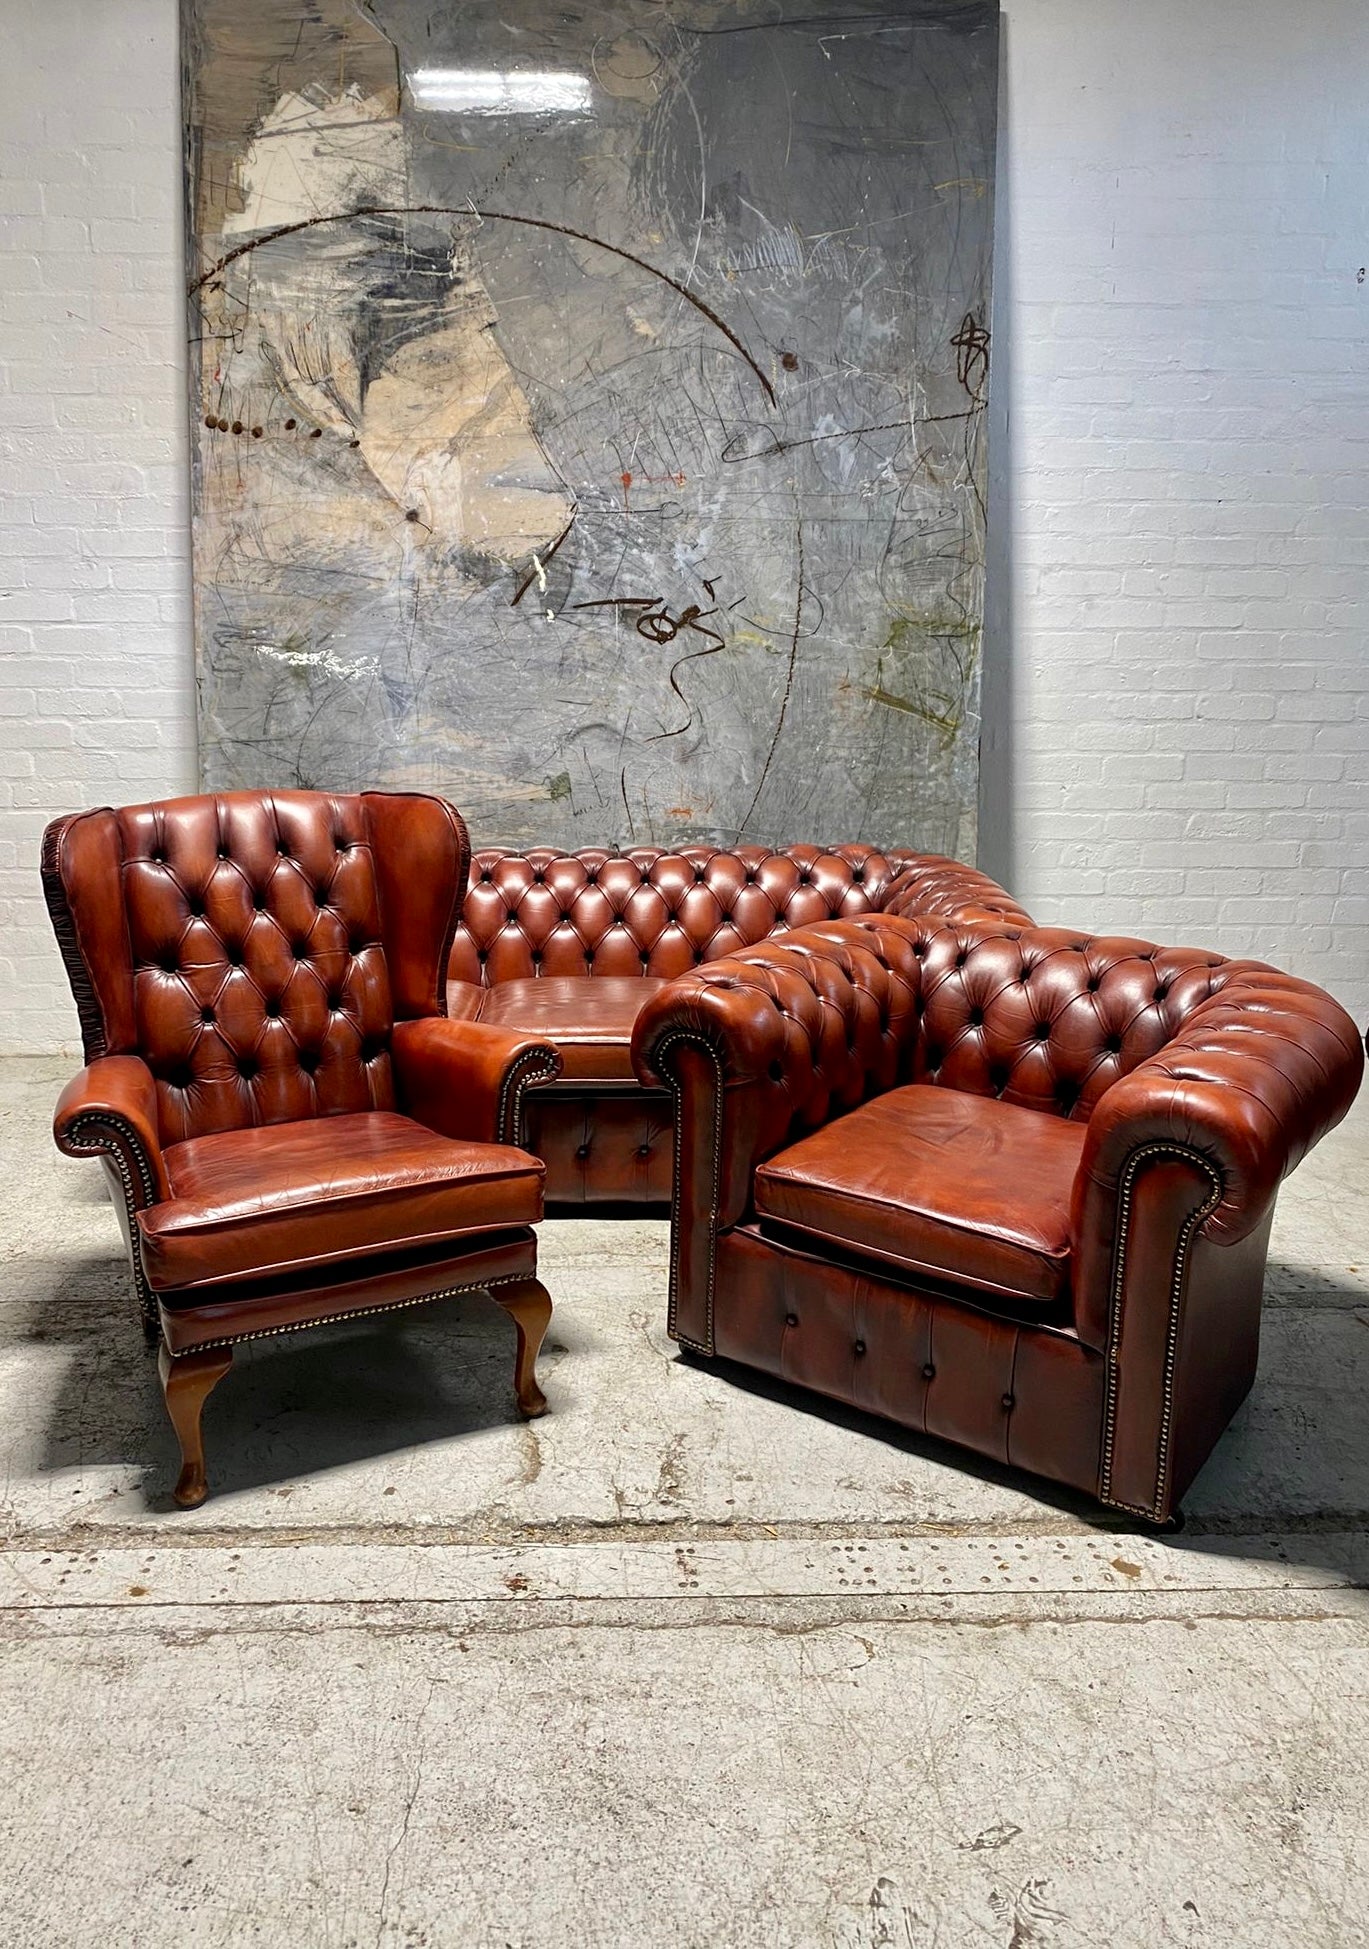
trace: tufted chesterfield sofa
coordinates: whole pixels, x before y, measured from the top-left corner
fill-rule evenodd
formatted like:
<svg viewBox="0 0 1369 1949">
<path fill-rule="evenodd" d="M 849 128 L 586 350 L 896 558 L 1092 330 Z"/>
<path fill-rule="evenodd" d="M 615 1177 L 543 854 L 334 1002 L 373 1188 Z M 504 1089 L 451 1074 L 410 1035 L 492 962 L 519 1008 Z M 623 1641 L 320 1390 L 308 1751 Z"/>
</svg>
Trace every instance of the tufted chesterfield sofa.
<svg viewBox="0 0 1369 1949">
<path fill-rule="evenodd" d="M 447 995 L 449 1015 L 543 1037 L 561 1052 L 562 1076 L 528 1095 L 525 1141 L 546 1162 L 548 1207 L 566 1214 L 587 1206 L 666 1206 L 671 1192 L 671 1109 L 668 1094 L 635 1079 L 630 1050 L 633 1025 L 641 1007 L 674 977 L 797 926 L 870 912 L 932 911 L 951 917 L 1029 918 L 995 882 L 976 870 L 942 857 L 856 845 L 784 848 L 687 846 L 672 852 L 646 846 L 628 851 L 482 850 L 475 854 L 463 913 L 451 950 Z"/>
<path fill-rule="evenodd" d="M 147 1336 L 159 1343 L 164 1398 L 183 1451 L 176 1501 L 193 1506 L 207 1493 L 200 1413 L 241 1341 L 487 1289 L 513 1318 L 517 1337 L 515 1391 L 523 1414 L 545 1409 L 533 1367 L 552 1307 L 536 1276 L 535 1224 L 543 1217 L 543 1165 L 515 1144 L 523 1090 L 559 1066 L 546 1040 L 444 1017 L 445 964 L 468 869 L 465 825 L 445 801 L 423 795 L 238 792 L 71 815 L 48 827 L 41 858 L 45 893 L 79 1012 L 87 1063 L 57 1102 L 53 1133 L 61 1151 L 104 1162 L 121 1219 Z"/>
<path fill-rule="evenodd" d="M 634 1064 L 645 1086 L 671 1090 L 677 1112 L 668 1327 L 695 1354 L 728 1358 L 1066 1484 L 1149 1523 L 1165 1523 L 1253 1382 L 1267 1243 L 1279 1181 L 1348 1110 L 1360 1082 L 1364 1053 L 1350 1017 L 1323 991 L 1257 963 L 1183 949 L 920 913 L 806 927 L 681 978 L 649 999 L 634 1028 Z"/>
</svg>

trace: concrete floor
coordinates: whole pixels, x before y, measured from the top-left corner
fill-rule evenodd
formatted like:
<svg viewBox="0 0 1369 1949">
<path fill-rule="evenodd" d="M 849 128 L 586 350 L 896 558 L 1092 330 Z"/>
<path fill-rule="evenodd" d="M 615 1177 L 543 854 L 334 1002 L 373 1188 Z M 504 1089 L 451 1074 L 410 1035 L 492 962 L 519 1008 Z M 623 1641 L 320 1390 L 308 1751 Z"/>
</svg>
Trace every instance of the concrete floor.
<svg viewBox="0 0 1369 1949">
<path fill-rule="evenodd" d="M 510 1408 L 511 1326 L 483 1300 L 247 1349 L 206 1413 L 214 1495 L 195 1513 L 170 1508 L 174 1455 L 98 1171 L 54 1154 L 47 1123 L 64 1063 L 0 1064 L 0 1435 L 5 1543 L 0 1568 L 0 1943 L 25 1946 L 259 1944 L 403 1949 L 832 1944 L 837 1949 L 1155 1949 L 1155 1945 L 1328 1949 L 1369 1942 L 1369 1417 L 1369 1113 L 1335 1133 L 1285 1189 L 1275 1230 L 1260 1384 L 1189 1497 L 1186 1534 L 1166 1542 L 1104 1527 L 1087 1505 L 860 1419 L 683 1366 L 664 1333 L 664 1225 L 548 1224 L 543 1269 L 558 1308 L 542 1369 L 551 1415 L 524 1426 Z"/>
</svg>

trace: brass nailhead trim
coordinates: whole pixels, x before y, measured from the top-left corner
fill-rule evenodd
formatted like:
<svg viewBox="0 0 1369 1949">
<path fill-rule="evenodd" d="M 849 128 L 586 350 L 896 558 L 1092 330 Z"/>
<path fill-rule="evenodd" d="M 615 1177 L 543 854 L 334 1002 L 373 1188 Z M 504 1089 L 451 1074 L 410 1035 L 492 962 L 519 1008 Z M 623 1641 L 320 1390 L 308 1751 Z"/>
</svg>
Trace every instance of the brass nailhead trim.
<svg viewBox="0 0 1369 1949">
<path fill-rule="evenodd" d="M 1179 1322 L 1190 1247 L 1196 1232 L 1220 1202 L 1224 1186 L 1220 1175 L 1208 1160 L 1196 1151 L 1181 1145 L 1157 1142 L 1138 1147 L 1127 1159 L 1119 1192 L 1119 1213 L 1106 1359 L 1107 1379 L 1100 1502 L 1157 1522 L 1168 1484 L 1174 1383 Z M 1210 1197 L 1192 1212 L 1182 1227 L 1175 1255 L 1169 1300 L 1160 1427 L 1157 1446 L 1156 1495 L 1148 1509 L 1122 1500 L 1110 1493 L 1120 1371 L 1119 1355 L 1122 1324 L 1122 1297 L 1134 1186 L 1142 1163 L 1158 1157 L 1171 1157 L 1194 1165 L 1207 1176 L 1213 1187 Z"/>
<path fill-rule="evenodd" d="M 114 1113 L 88 1112 L 76 1116 L 65 1130 L 61 1147 L 70 1155 L 81 1157 L 109 1156 L 115 1164 L 123 1189 L 129 1228 L 131 1269 L 135 1294 L 144 1331 L 155 1338 L 160 1330 L 156 1303 L 145 1278 L 137 1249 L 136 1211 L 157 1201 L 151 1168 L 135 1130 Z M 140 1204 L 129 1163 L 130 1154 L 137 1167 L 143 1195 Z"/>
<path fill-rule="evenodd" d="M 667 1031 L 650 1051 L 650 1060 L 659 1073 L 664 1074 L 673 1099 L 674 1115 L 672 1199 L 672 1249 L 670 1267 L 667 1324 L 668 1334 L 680 1344 L 708 1357 L 714 1357 L 714 1309 L 720 1185 L 720 1161 L 723 1121 L 723 1065 L 718 1050 L 709 1040 L 692 1030 Z M 681 1155 L 682 1151 L 681 1089 L 678 1080 L 663 1067 L 662 1058 L 674 1047 L 686 1044 L 706 1052 L 715 1067 L 717 1081 L 712 1156 L 712 1180 L 708 1224 L 708 1273 L 705 1299 L 706 1319 L 704 1341 L 700 1342 L 680 1332 L 678 1326 L 680 1210 Z"/>
<path fill-rule="evenodd" d="M 278 1327 L 248 1331 L 209 1341 L 198 1341 L 192 1346 L 174 1352 L 168 1347 L 168 1355 L 174 1360 L 207 1348 L 229 1346 L 268 1337 L 276 1337 L 350 1319 L 364 1318 L 426 1304 L 473 1291 L 485 1291 L 501 1285 L 520 1283 L 537 1275 L 533 1274 L 504 1275 L 488 1280 L 472 1282 L 381 1305 L 314 1317 Z"/>
<path fill-rule="evenodd" d="M 524 1098 L 527 1090 L 543 1080 L 554 1078 L 560 1071 L 560 1062 L 555 1053 L 536 1048 L 517 1058 L 503 1079 L 498 1105 L 496 1127 L 499 1142 L 520 1146 L 523 1136 Z"/>
</svg>

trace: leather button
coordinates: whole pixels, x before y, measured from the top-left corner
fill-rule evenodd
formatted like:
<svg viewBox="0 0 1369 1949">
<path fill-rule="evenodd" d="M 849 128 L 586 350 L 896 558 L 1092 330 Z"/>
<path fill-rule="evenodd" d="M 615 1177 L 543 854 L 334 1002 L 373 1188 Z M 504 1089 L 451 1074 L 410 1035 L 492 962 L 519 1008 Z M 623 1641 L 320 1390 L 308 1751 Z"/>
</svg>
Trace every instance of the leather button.
<svg viewBox="0 0 1369 1949">
<path fill-rule="evenodd" d="M 788 1327 L 797 1327 L 799 1322 L 797 1314 L 790 1312 L 785 1315 L 785 1322 Z"/>
<path fill-rule="evenodd" d="M 577 1160 L 582 1161 L 586 1160 L 590 1154 L 590 1145 L 587 1143 L 583 1143 L 576 1148 L 575 1155 Z"/>
<path fill-rule="evenodd" d="M 854 1352 L 856 1356 L 861 1357 L 865 1355 L 866 1351 L 866 1344 L 863 1339 L 857 1339 L 854 1344 Z"/>
<path fill-rule="evenodd" d="M 923 1365 L 921 1370 L 922 1376 L 926 1381 L 930 1381 L 935 1378 L 936 1372 L 935 1364 L 928 1362 Z"/>
<path fill-rule="evenodd" d="M 1015 1405 L 1015 1398 L 1013 1394 L 1009 1392 L 1002 1395 L 1001 1406 L 1006 1411 L 1011 1411 Z"/>
<path fill-rule="evenodd" d="M 651 1149 L 650 1145 L 644 1143 L 637 1148 L 636 1154 L 639 1159 L 646 1160 L 651 1156 Z"/>
</svg>

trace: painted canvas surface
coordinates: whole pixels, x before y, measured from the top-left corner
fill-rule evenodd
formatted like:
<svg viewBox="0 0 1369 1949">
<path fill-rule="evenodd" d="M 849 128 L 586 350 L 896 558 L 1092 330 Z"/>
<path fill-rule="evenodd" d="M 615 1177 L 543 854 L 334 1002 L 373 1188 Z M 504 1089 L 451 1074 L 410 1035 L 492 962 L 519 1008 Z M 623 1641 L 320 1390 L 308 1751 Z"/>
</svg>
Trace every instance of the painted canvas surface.
<svg viewBox="0 0 1369 1949">
<path fill-rule="evenodd" d="M 998 13 L 992 0 L 906 0 L 882 10 L 790 0 L 614 0 L 591 8 L 505 0 L 186 0 L 184 22 L 194 439 L 194 564 L 202 777 L 206 787 L 417 785 L 450 795 L 482 843 L 861 839 L 974 855 Z"/>
</svg>

